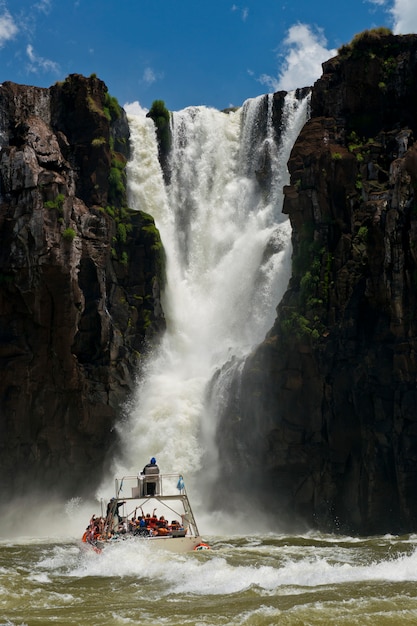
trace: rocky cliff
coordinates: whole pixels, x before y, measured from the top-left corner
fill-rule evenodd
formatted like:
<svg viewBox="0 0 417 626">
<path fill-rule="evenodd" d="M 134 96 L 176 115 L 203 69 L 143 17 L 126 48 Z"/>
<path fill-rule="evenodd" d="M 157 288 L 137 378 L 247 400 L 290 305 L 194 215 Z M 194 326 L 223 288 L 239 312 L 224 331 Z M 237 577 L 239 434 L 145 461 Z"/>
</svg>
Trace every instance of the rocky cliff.
<svg viewBox="0 0 417 626">
<path fill-rule="evenodd" d="M 295 143 L 289 163 L 292 184 L 286 188 L 284 210 L 289 216 L 293 230 L 293 273 L 286 295 L 278 307 L 275 325 L 258 349 L 247 359 L 241 378 L 235 377 L 218 436 L 224 481 L 244 494 L 251 485 L 263 509 L 275 512 L 278 527 L 286 521 L 291 527 L 297 522 L 325 530 L 360 533 L 416 531 L 417 525 L 417 360 L 417 143 L 417 36 L 394 36 L 381 30 L 362 33 L 339 51 L 339 55 L 323 65 L 323 74 L 312 90 L 311 117 Z"/>
<path fill-rule="evenodd" d="M 132 389 L 142 354 L 165 326 L 158 297 L 163 274 L 163 249 L 152 218 L 144 213 L 127 208 L 124 169 L 129 149 L 129 130 L 124 112 L 99 78 L 70 75 L 67 80 L 46 90 L 4 82 L 0 87 L 0 469 L 4 479 L 2 488 L 24 493 L 41 485 L 50 494 L 57 489 L 66 498 L 77 484 L 77 494 L 82 495 L 84 485 L 89 494 L 100 479 L 110 451 L 117 443 L 113 428 Z"/>
</svg>

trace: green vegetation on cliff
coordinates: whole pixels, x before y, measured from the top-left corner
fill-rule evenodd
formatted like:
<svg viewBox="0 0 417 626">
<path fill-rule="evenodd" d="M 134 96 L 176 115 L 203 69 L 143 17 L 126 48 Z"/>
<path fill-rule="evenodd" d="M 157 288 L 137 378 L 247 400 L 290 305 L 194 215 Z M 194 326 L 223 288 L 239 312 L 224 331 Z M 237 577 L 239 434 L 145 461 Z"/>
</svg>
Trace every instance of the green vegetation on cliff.
<svg viewBox="0 0 417 626">
<path fill-rule="evenodd" d="M 65 197 L 62 193 L 58 193 L 54 200 L 49 200 L 44 202 L 44 207 L 48 209 L 57 210 L 58 214 L 62 214 Z"/>
<path fill-rule="evenodd" d="M 364 53 L 368 55 L 376 54 L 380 53 L 382 43 L 386 44 L 386 40 L 384 40 L 388 35 L 393 35 L 392 31 L 388 28 L 384 27 L 380 27 L 363 31 L 355 35 L 350 43 L 343 45 L 337 50 L 340 57 L 346 57 L 351 55 L 358 56 Z M 395 43 L 397 50 L 399 44 Z"/>
<path fill-rule="evenodd" d="M 108 180 L 109 184 L 108 197 L 109 204 L 120 208 L 127 205 L 126 181 L 126 159 L 121 154 L 111 150 L 111 165 Z"/>
<path fill-rule="evenodd" d="M 106 91 L 105 96 L 104 113 L 109 121 L 109 122 L 117 120 L 121 117 L 122 110 L 120 106 L 116 97 L 110 95 L 108 91 Z"/>
<path fill-rule="evenodd" d="M 281 328 L 284 340 L 299 339 L 318 340 L 325 330 L 323 322 L 323 313 L 327 307 L 332 276 L 333 255 L 327 249 L 325 243 L 316 236 L 313 222 L 307 222 L 302 225 L 300 241 L 293 258 L 293 274 L 292 283 L 296 288 L 292 306 L 285 307 L 281 314 Z"/>
<path fill-rule="evenodd" d="M 161 161 L 163 162 L 166 158 L 169 152 L 171 145 L 170 113 L 168 109 L 167 109 L 163 100 L 155 100 L 152 105 L 151 108 L 147 114 L 147 116 L 153 120 L 156 127 L 158 141 Z"/>
</svg>

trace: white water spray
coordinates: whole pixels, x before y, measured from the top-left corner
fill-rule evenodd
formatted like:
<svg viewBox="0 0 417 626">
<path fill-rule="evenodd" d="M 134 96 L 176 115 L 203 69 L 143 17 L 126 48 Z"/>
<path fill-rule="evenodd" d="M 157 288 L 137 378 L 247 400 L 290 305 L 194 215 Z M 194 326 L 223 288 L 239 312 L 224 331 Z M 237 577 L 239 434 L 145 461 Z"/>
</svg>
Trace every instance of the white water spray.
<svg viewBox="0 0 417 626">
<path fill-rule="evenodd" d="M 264 96 L 246 102 L 242 108 L 228 114 L 204 107 L 191 107 L 172 115 L 171 183 L 165 187 L 158 159 L 158 152 L 153 122 L 140 111 L 129 115 L 133 158 L 128 165 L 129 205 L 152 214 L 160 232 L 167 256 L 167 286 L 162 300 L 168 326 L 161 345 L 149 361 L 138 387 L 133 410 L 121 433 L 126 451 L 124 462 L 129 472 L 135 472 L 154 455 L 163 471 L 184 471 L 188 477 L 201 468 L 204 449 L 213 442 L 213 428 L 202 428 L 202 421 L 207 418 L 204 407 L 205 389 L 214 372 L 233 356 L 241 357 L 262 340 L 275 319 L 275 308 L 286 288 L 289 276 L 290 226 L 282 211 L 282 186 L 288 182 L 287 162 L 293 143 L 306 119 L 307 100 L 299 101 L 289 93 L 284 105 L 282 138 L 279 146 L 275 143 L 272 122 L 272 96 Z M 267 190 L 258 181 L 266 162 L 271 180 Z"/>
</svg>

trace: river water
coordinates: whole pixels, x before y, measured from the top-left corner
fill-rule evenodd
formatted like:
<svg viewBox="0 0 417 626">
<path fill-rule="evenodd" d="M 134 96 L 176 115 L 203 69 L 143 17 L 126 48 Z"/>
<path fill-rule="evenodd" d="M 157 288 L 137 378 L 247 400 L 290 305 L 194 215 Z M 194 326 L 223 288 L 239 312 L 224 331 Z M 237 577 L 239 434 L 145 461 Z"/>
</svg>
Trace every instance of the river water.
<svg viewBox="0 0 417 626">
<path fill-rule="evenodd" d="M 417 624 L 417 537 L 379 537 L 358 539 L 314 534 L 292 536 L 269 533 L 245 535 L 204 535 L 213 548 L 209 551 L 178 555 L 151 548 L 144 542 L 125 542 L 109 547 L 100 554 L 83 550 L 78 540 L 71 538 L 20 539 L 0 542 L 0 626 L 44 626 L 52 624 L 79 626 L 149 625 L 160 626 L 268 626 L 276 624 L 286 626 L 341 625 L 345 626 Z"/>
</svg>

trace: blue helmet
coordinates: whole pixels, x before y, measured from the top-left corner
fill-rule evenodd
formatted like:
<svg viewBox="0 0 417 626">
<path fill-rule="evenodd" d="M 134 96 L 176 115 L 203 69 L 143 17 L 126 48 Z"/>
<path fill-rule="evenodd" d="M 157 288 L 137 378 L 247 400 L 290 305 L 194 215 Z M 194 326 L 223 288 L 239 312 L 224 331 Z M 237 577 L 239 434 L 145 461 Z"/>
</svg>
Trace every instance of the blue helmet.
<svg viewBox="0 0 417 626">
<path fill-rule="evenodd" d="M 150 463 L 153 464 L 151 465 L 156 464 L 156 460 L 153 456 L 150 461 Z"/>
</svg>

